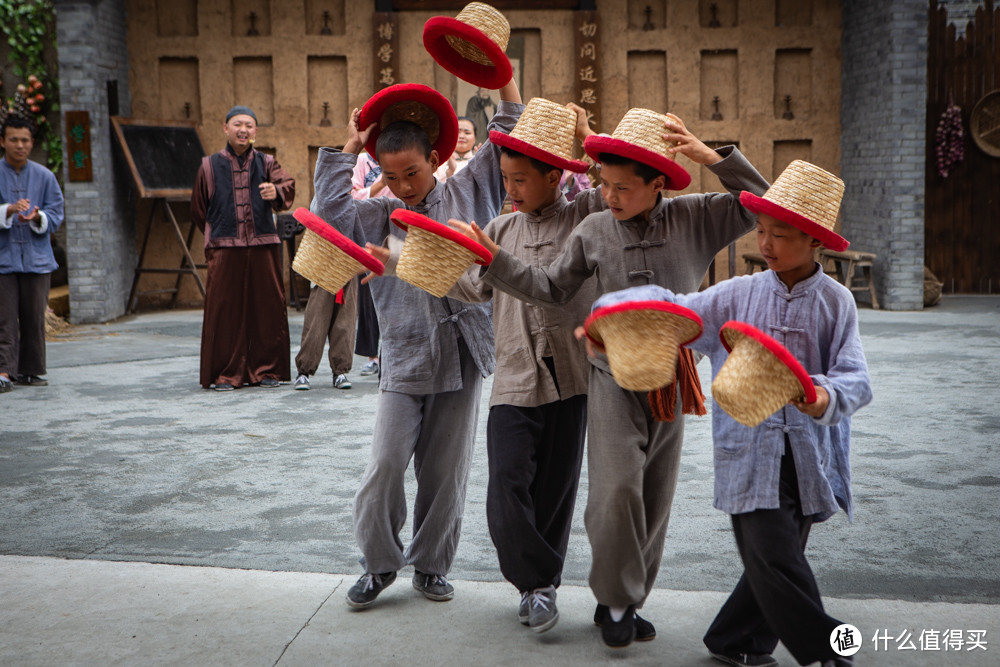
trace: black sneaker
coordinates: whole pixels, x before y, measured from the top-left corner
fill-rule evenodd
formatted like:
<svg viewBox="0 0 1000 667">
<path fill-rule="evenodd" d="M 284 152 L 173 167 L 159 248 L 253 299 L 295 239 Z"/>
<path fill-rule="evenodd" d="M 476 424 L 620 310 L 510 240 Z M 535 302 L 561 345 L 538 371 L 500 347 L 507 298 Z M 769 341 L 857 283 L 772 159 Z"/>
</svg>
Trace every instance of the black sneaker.
<svg viewBox="0 0 1000 667">
<path fill-rule="evenodd" d="M 595 624 L 601 627 L 602 639 L 607 646 L 614 648 L 621 648 L 630 645 L 636 637 L 635 608 L 633 604 L 628 606 L 621 620 L 616 622 L 612 620 L 609 607 L 599 604 L 595 615 Z"/>
<path fill-rule="evenodd" d="M 559 618 L 559 614 L 556 604 L 556 589 L 552 586 L 532 590 L 529 596 L 529 624 L 532 630 L 537 633 L 545 632 L 555 626 Z"/>
<path fill-rule="evenodd" d="M 443 575 L 429 574 L 416 570 L 412 580 L 413 588 L 419 591 L 428 599 L 436 601 L 447 601 L 452 599 L 454 595 L 454 588 Z"/>
<path fill-rule="evenodd" d="M 710 656 L 716 660 L 737 667 L 777 667 L 779 663 L 769 654 L 758 654 L 738 653 L 726 654 L 709 651 Z"/>
<path fill-rule="evenodd" d="M 356 609 L 363 609 L 372 605 L 381 591 L 394 582 L 397 575 L 395 571 L 380 574 L 372 573 L 366 573 L 354 584 L 348 592 L 346 599 L 349 606 Z"/>
<path fill-rule="evenodd" d="M 16 384 L 27 386 L 47 386 L 48 382 L 47 380 L 38 376 L 30 375 L 18 375 L 16 379 Z"/>
<path fill-rule="evenodd" d="M 636 629 L 635 641 L 650 641 L 656 638 L 656 631 L 653 624 L 636 613 L 634 617 Z M 603 618 L 608 612 L 608 608 L 604 605 L 598 604 L 594 616 L 594 624 L 601 627 Z"/>
<path fill-rule="evenodd" d="M 531 595 L 531 591 L 527 591 L 522 593 L 518 611 L 518 621 L 522 624 L 527 626 L 530 622 L 530 615 L 529 600 Z"/>
</svg>

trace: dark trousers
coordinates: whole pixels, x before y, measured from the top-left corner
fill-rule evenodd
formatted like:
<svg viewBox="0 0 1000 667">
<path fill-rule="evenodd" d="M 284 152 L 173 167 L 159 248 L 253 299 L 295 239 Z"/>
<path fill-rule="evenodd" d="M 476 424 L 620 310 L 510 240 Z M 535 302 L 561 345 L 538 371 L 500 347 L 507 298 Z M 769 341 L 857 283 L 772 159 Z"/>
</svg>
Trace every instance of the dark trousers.
<svg viewBox="0 0 1000 667">
<path fill-rule="evenodd" d="M 577 396 L 536 407 L 496 405 L 490 409 L 487 427 L 489 474 L 487 497 L 487 521 L 503 576 L 522 592 L 545 587 L 559 585 L 569 538 L 581 467 L 586 429 L 587 396 Z"/>
<path fill-rule="evenodd" d="M 378 348 L 380 336 L 380 330 L 369 284 L 359 285 L 358 294 L 357 317 L 357 328 L 354 352 L 358 355 L 368 357 L 378 357 Z"/>
<path fill-rule="evenodd" d="M 45 341 L 45 316 L 47 308 L 51 274 L 19 273 L 0 274 L 0 373 L 6 373 L 13 379 L 17 375 L 40 376 L 46 374 Z"/>
<path fill-rule="evenodd" d="M 836 658 L 830 644 L 830 635 L 841 622 L 824 613 L 818 585 L 803 552 L 814 517 L 802 515 L 794 460 L 787 442 L 781 465 L 778 509 L 754 511 L 731 516 L 739 553 L 746 569 L 733 592 L 721 609 L 705 635 L 704 642 L 711 652 L 728 653 L 771 654 L 780 640 L 800 664 Z"/>
</svg>

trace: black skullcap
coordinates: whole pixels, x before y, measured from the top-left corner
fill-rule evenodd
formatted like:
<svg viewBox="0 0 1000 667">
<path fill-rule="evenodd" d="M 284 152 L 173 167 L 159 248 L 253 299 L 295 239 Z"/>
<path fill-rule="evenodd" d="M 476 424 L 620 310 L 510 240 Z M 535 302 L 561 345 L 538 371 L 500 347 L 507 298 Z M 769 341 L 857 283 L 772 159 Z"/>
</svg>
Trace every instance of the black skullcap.
<svg viewBox="0 0 1000 667">
<path fill-rule="evenodd" d="M 257 122 L 257 118 L 253 111 L 249 107 L 238 105 L 230 109 L 226 116 L 225 122 L 227 123 L 233 117 L 237 115 L 247 115 L 253 118 L 255 122 Z"/>
</svg>

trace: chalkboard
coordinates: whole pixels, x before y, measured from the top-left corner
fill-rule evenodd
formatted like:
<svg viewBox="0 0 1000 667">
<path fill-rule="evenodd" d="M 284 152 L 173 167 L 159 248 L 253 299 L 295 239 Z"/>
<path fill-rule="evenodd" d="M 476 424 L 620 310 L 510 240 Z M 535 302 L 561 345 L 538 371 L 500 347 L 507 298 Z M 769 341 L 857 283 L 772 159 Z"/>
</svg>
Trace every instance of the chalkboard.
<svg viewBox="0 0 1000 667">
<path fill-rule="evenodd" d="M 142 120 L 112 116 L 112 123 L 141 198 L 156 198 L 179 199 L 190 198 L 198 168 L 205 154 L 194 122 Z"/>
</svg>

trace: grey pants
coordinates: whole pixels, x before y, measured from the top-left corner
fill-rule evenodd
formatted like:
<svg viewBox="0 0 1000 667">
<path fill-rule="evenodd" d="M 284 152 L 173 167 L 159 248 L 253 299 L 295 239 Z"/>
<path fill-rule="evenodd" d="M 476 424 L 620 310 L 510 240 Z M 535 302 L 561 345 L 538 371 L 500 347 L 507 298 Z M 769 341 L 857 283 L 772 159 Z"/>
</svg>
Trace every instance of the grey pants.
<svg viewBox="0 0 1000 667">
<path fill-rule="evenodd" d="M 329 343 L 329 362 L 334 376 L 348 373 L 352 368 L 357 318 L 357 310 L 358 278 L 352 278 L 343 289 L 343 303 L 337 304 L 335 295 L 317 286 L 312 288 L 303 318 L 303 327 L 300 348 L 295 360 L 298 373 L 310 376 L 316 374 L 324 348 Z"/>
<path fill-rule="evenodd" d="M 460 536 L 466 490 L 472 459 L 482 383 L 481 375 L 464 343 L 459 343 L 463 383 L 461 390 L 436 394 L 414 395 L 384 391 L 380 394 L 370 459 L 354 502 L 355 535 L 364 558 L 363 563 L 367 572 L 383 573 L 397 571 L 409 563 L 422 572 L 445 575 L 450 571 Z M 413 536 L 405 553 L 399 536 L 408 513 L 403 478 L 412 457 L 417 487 L 413 516 Z"/>
<path fill-rule="evenodd" d="M 7 373 L 13 379 L 17 374 L 39 376 L 46 374 L 45 317 L 48 301 L 51 274 L 11 273 L 0 275 L 0 373 Z"/>
<path fill-rule="evenodd" d="M 588 471 L 589 487 L 585 523 L 592 550 L 590 585 L 598 603 L 617 607 L 642 606 L 654 585 L 659 569 L 679 467 L 684 424 L 679 395 L 675 422 L 658 422 L 652 419 L 646 392 L 627 391 L 616 385 L 611 374 L 592 366 L 590 371 L 588 436 Z"/>
</svg>

